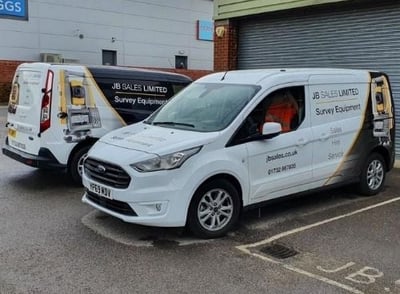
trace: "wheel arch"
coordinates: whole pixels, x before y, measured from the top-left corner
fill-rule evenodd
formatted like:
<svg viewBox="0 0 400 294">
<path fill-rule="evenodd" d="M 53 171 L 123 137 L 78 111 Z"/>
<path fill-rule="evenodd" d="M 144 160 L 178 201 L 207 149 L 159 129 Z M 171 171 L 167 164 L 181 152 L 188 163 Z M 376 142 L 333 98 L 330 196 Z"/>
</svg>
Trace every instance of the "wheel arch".
<svg viewBox="0 0 400 294">
<path fill-rule="evenodd" d="M 226 173 L 220 173 L 211 176 L 206 179 L 198 186 L 190 200 L 186 217 L 186 222 L 185 226 L 195 235 L 201 238 L 205 238 L 207 239 L 221 237 L 231 230 L 236 224 L 243 210 L 242 188 L 238 179 L 233 175 Z M 213 229 L 209 229 L 208 225 L 199 220 L 198 212 L 196 207 L 203 196 L 202 189 L 209 189 L 214 186 L 214 181 L 219 181 L 220 186 L 224 182 L 225 182 L 224 186 L 229 190 L 236 189 L 237 200 L 229 200 L 237 203 L 236 206 L 231 206 L 231 216 L 221 227 L 214 231 Z M 209 219 L 210 215 L 206 218 Z M 218 211 L 220 208 L 217 208 Z"/>
<path fill-rule="evenodd" d="M 234 176 L 230 174 L 226 173 L 220 173 L 211 176 L 203 181 L 197 188 L 194 192 L 193 195 L 203 186 L 208 183 L 218 179 L 222 179 L 226 180 L 232 184 L 235 188 L 237 191 L 239 195 L 240 207 L 240 211 L 244 210 L 243 209 L 243 190 L 241 185 L 238 179 Z"/>
<path fill-rule="evenodd" d="M 82 148 L 87 146 L 91 146 L 99 139 L 94 138 L 91 138 L 87 139 L 78 143 L 71 151 L 68 157 L 67 167 L 68 166 L 69 168 L 71 160 L 75 153 Z"/>
<path fill-rule="evenodd" d="M 369 152 L 368 156 L 374 153 L 380 154 L 383 158 L 385 162 L 385 166 L 387 172 L 388 171 L 391 169 L 391 165 L 392 161 L 391 160 L 391 156 L 390 151 L 386 148 L 382 146 L 378 146 L 374 148 Z"/>
</svg>

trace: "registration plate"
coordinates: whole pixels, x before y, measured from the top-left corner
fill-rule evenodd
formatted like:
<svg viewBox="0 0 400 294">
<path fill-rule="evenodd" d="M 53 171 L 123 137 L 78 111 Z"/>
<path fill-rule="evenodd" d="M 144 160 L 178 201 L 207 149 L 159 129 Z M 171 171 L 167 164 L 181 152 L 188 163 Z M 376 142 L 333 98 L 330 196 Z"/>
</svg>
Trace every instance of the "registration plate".
<svg viewBox="0 0 400 294">
<path fill-rule="evenodd" d="M 112 197 L 111 190 L 108 188 L 94 183 L 90 183 L 89 187 L 89 191 L 90 191 L 100 196 L 110 199 L 112 199 Z"/>
<path fill-rule="evenodd" d="M 9 137 L 15 138 L 16 136 L 16 130 L 14 129 L 8 129 L 8 136 L 11 136 Z"/>
</svg>

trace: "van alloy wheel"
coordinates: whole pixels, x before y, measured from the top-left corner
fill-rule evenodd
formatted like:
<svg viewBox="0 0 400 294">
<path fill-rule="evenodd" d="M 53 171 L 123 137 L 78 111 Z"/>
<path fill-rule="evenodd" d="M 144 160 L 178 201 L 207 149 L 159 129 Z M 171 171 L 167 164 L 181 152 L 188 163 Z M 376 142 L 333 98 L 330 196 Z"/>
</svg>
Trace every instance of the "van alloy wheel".
<svg viewBox="0 0 400 294">
<path fill-rule="evenodd" d="M 378 153 L 372 153 L 367 159 L 361 171 L 360 181 L 358 185 L 358 191 L 362 194 L 368 196 L 376 195 L 378 193 L 382 190 L 384 185 L 386 174 L 386 163 L 383 157 Z"/>
<path fill-rule="evenodd" d="M 238 220 L 241 208 L 240 196 L 235 186 L 225 179 L 215 179 L 204 184 L 197 190 L 193 197 L 189 208 L 187 224 L 190 230 L 197 236 L 203 238 L 214 238 L 223 236 L 233 227 Z"/>
<path fill-rule="evenodd" d="M 197 212 L 197 216 L 201 225 L 206 229 L 210 231 L 215 231 L 219 230 L 225 226 L 229 221 L 232 217 L 233 213 L 233 201 L 231 195 L 226 191 L 222 189 L 215 189 L 207 192 L 202 198 L 199 203 Z"/>
<path fill-rule="evenodd" d="M 379 188 L 382 184 L 384 177 L 384 172 L 382 163 L 378 160 L 373 160 L 369 165 L 367 171 L 367 183 L 371 190 L 375 190 Z"/>
</svg>

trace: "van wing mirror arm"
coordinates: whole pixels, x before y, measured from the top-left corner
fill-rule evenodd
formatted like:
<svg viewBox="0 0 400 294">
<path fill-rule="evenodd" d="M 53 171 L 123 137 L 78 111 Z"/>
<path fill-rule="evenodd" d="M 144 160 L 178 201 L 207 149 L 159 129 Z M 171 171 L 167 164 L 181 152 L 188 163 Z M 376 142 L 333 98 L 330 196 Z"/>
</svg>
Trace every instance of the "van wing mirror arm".
<svg viewBox="0 0 400 294">
<path fill-rule="evenodd" d="M 281 135 L 281 132 L 277 132 L 275 133 L 267 134 L 259 136 L 264 140 L 269 139 L 271 139 L 279 135 L 280 133 Z"/>
<path fill-rule="evenodd" d="M 257 134 L 251 135 L 241 140 L 240 141 L 241 144 L 253 141 L 258 141 L 270 139 L 275 137 L 279 135 L 281 133 L 279 132 L 275 133 L 269 134 L 262 135 L 264 134 Z"/>
</svg>

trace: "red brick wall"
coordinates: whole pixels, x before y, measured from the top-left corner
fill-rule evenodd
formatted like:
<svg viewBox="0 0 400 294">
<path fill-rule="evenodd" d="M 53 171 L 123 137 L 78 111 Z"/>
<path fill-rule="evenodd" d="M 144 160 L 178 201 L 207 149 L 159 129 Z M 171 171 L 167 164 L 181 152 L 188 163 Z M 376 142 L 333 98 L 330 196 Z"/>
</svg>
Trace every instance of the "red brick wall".
<svg viewBox="0 0 400 294">
<path fill-rule="evenodd" d="M 8 102 L 9 93 L 10 93 L 12 79 L 15 71 L 18 65 L 22 63 L 22 61 L 21 61 L 0 60 L 0 103 L 4 103 Z"/>
<path fill-rule="evenodd" d="M 237 43 L 238 39 L 237 32 L 237 28 L 234 22 L 230 21 L 219 21 L 215 22 L 214 45 L 214 71 L 220 71 L 233 70 L 237 69 Z M 219 35 L 215 32 L 221 31 L 222 29 L 223 33 Z"/>
<path fill-rule="evenodd" d="M 152 68 L 152 69 L 165 71 L 172 72 L 185 75 L 188 76 L 194 80 L 196 80 L 204 76 L 213 72 L 214 71 L 208 70 L 192 70 L 176 69 Z"/>
<path fill-rule="evenodd" d="M 25 61 L 18 61 L 0 60 L 0 83 L 7 83 L 11 82 L 15 71 L 18 65 L 24 62 Z M 210 70 L 191 70 L 179 69 L 157 68 L 148 68 L 151 69 L 160 70 L 164 71 L 173 72 L 186 75 L 190 77 L 194 80 L 211 73 L 213 72 Z"/>
<path fill-rule="evenodd" d="M 0 83 L 9 83 L 11 82 L 15 71 L 18 65 L 22 63 L 24 61 L 16 61 L 4 60 L 0 60 Z"/>
</svg>

